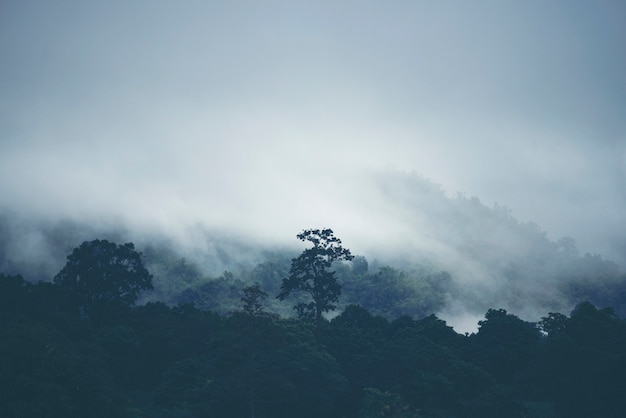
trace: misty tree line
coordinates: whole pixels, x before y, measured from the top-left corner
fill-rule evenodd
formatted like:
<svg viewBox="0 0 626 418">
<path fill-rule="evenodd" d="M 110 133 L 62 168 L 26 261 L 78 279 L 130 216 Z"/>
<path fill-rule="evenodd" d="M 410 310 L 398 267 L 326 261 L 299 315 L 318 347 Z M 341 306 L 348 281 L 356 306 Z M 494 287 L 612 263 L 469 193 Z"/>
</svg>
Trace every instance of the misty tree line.
<svg viewBox="0 0 626 418">
<path fill-rule="evenodd" d="M 428 296 L 420 300 L 419 287 L 409 287 L 407 273 L 386 266 L 371 274 L 366 259 L 353 256 L 329 230 L 307 230 L 297 237 L 312 244 L 281 274 L 266 264 L 257 265 L 258 280 L 245 283 L 228 272 L 215 281 L 221 285 L 194 292 L 189 286 L 178 304 L 167 305 L 159 301 L 136 304 L 153 286 L 152 277 L 132 243 L 119 245 L 102 239 L 84 243 L 68 256 L 66 264 L 51 282 L 30 283 L 18 275 L 0 275 L 0 416 L 7 417 L 289 417 L 618 417 L 623 410 L 626 368 L 626 323 L 610 308 L 599 308 L 582 301 L 568 316 L 551 312 L 537 324 L 526 322 L 502 309 L 489 309 L 475 334 L 460 335 L 434 315 L 441 295 L 453 285 L 448 274 L 424 275 L 420 286 Z M 230 311 L 207 309 L 212 297 L 222 297 L 225 288 L 237 302 Z M 280 315 L 269 308 L 283 300 L 299 314 L 297 319 Z M 174 266 L 183 282 L 193 268 L 182 260 Z M 343 296 L 351 299 L 331 321 L 322 315 L 334 310 Z"/>
<path fill-rule="evenodd" d="M 400 188 L 390 195 L 390 205 L 407 213 L 403 245 L 395 245 L 385 240 L 369 250 L 368 259 L 356 254 L 351 263 L 336 265 L 337 277 L 342 286 L 342 295 L 337 305 L 339 311 L 351 304 L 359 304 L 372 313 L 391 320 L 401 315 L 420 317 L 447 310 L 466 311 L 477 317 L 493 306 L 504 307 L 526 317 L 536 318 L 548 311 L 570 312 L 581 301 L 588 300 L 597 306 L 614 308 L 620 317 L 626 317 L 626 273 L 616 264 L 597 255 L 579 253 L 574 240 L 566 237 L 553 241 L 536 224 L 517 221 L 504 206 L 487 207 L 474 197 L 448 198 L 438 186 L 416 176 L 399 176 L 390 180 Z M 66 220 L 32 220 L 0 208 L 0 272 L 24 275 L 30 282 L 49 281 L 62 268 L 65 257 L 76 244 L 95 236 L 114 242 L 135 241 L 142 247 L 145 265 L 153 275 L 154 290 L 140 294 L 140 302 L 161 301 L 169 305 L 194 303 L 196 307 L 226 314 L 238 308 L 242 288 L 256 283 L 271 296 L 267 301 L 267 309 L 284 317 L 294 315 L 291 306 L 272 297 L 279 294 L 282 279 L 288 275 L 291 260 L 298 253 L 290 248 L 261 244 L 247 236 L 228 234 L 198 226 L 186 231 L 188 242 L 172 241 L 170 236 L 152 232 L 148 236 L 130 225 L 89 223 Z M 412 241 L 423 242 L 427 236 L 433 247 L 412 247 Z"/>
<path fill-rule="evenodd" d="M 141 302 L 162 301 L 169 305 L 192 304 L 201 309 L 227 314 L 240 308 L 240 300 L 243 288 L 256 284 L 270 296 L 278 296 L 283 278 L 288 277 L 292 255 L 291 251 L 267 253 L 265 260 L 251 268 L 240 268 L 235 272 L 225 271 L 217 277 L 207 276 L 197 264 L 161 249 L 148 248 L 146 254 L 147 264 L 157 271 L 154 281 L 154 290 L 141 295 Z M 444 271 L 425 268 L 404 270 L 375 262 L 371 263 L 363 256 L 356 255 L 349 264 L 338 264 L 333 267 L 343 291 L 337 305 L 340 310 L 351 304 L 361 305 L 373 313 L 390 319 L 405 315 L 421 317 L 444 308 L 447 302 L 459 291 L 450 274 Z M 284 303 L 273 297 L 268 297 L 265 302 L 265 310 L 283 317 L 295 316 L 290 303 Z M 297 299 L 299 295 L 294 295 L 290 299 Z"/>
</svg>

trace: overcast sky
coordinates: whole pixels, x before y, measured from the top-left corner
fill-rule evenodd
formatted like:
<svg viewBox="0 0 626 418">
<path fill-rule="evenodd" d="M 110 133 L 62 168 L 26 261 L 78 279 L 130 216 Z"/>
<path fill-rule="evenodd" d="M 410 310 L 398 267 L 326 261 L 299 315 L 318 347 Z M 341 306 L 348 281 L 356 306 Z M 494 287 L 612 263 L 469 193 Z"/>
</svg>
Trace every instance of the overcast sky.
<svg viewBox="0 0 626 418">
<path fill-rule="evenodd" d="M 458 192 L 477 197 L 486 205 L 505 204 L 520 221 L 535 221 L 553 239 L 571 235 L 582 250 L 618 257 L 626 252 L 626 1 L 503 1 L 111 1 L 107 2 L 2 0 L 0 12 L 0 205 L 31 217 L 117 220 L 173 232 L 199 221 L 222 229 L 253 230 L 257 235 L 292 240 L 302 228 L 330 226 L 350 237 L 367 237 L 367 229 L 403 223 L 378 203 L 372 175 L 389 170 L 417 173 L 439 184 L 452 197 Z"/>
</svg>

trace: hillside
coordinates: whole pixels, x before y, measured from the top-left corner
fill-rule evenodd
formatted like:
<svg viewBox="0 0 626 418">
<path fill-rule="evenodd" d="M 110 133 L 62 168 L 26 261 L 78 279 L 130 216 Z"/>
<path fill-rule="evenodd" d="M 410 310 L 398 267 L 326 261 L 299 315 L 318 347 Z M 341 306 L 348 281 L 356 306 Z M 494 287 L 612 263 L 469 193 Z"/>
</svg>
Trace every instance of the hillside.
<svg viewBox="0 0 626 418">
<path fill-rule="evenodd" d="M 613 306 L 621 317 L 626 314 L 626 276 L 618 265 L 595 254 L 579 254 L 574 239 L 567 237 L 552 239 L 535 223 L 517 221 L 508 208 L 498 205 L 489 207 L 475 197 L 447 196 L 439 186 L 417 175 L 388 171 L 372 177 L 363 189 L 362 203 L 366 204 L 371 194 L 384 203 L 374 211 L 382 217 L 359 230 L 355 225 L 331 225 L 349 248 L 360 257 L 350 265 L 337 266 L 339 276 L 344 284 L 343 306 L 354 303 L 392 319 L 404 313 L 419 318 L 436 312 L 460 330 L 475 328 L 477 320 L 490 307 L 504 308 L 527 320 L 537 320 L 551 310 L 567 312 L 582 301 L 588 300 L 599 306 Z M 122 222 L 63 220 L 26 220 L 6 210 L 0 213 L 0 272 L 23 275 L 30 282 L 50 281 L 63 265 L 67 254 L 82 241 L 100 238 L 120 242 L 132 241 L 144 254 L 147 266 L 154 276 L 155 290 L 143 297 L 145 301 L 160 300 L 170 304 L 193 301 L 198 307 L 227 312 L 239 303 L 240 288 L 257 282 L 270 294 L 275 295 L 281 280 L 288 272 L 290 259 L 300 251 L 295 238 L 297 231 L 278 242 L 195 224 L 178 231 L 147 231 Z M 274 308 L 282 314 L 290 314 L 276 303 Z"/>
</svg>

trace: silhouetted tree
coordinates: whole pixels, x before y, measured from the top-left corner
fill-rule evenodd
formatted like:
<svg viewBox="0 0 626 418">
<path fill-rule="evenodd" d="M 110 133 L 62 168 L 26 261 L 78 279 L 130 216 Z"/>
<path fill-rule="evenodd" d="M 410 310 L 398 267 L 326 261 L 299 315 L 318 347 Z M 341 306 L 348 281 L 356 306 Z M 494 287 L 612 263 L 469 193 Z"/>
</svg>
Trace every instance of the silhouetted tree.
<svg viewBox="0 0 626 418">
<path fill-rule="evenodd" d="M 92 316 L 95 310 L 108 305 L 119 305 L 132 306 L 136 300 L 140 291 L 152 288 L 152 277 L 143 264 L 141 253 L 136 251 L 133 242 L 120 245 L 104 240 L 95 240 L 89 242 L 85 241 L 68 256 L 66 265 L 54 278 L 54 282 L 63 289 L 73 294 L 80 307 L 88 316 Z"/>
<path fill-rule="evenodd" d="M 314 319 L 317 324 L 321 323 L 323 313 L 334 309 L 341 291 L 341 285 L 335 276 L 335 272 L 330 270 L 333 262 L 345 260 L 350 261 L 353 257 L 349 250 L 342 247 L 340 238 L 335 237 L 332 229 L 308 229 L 297 235 L 298 239 L 311 242 L 314 247 L 306 249 L 296 258 L 292 260 L 289 277 L 283 280 L 278 299 L 283 300 L 293 292 L 298 291 L 308 293 L 311 299 L 310 303 L 298 303 L 295 308 L 301 318 Z"/>
<path fill-rule="evenodd" d="M 265 317 L 271 315 L 264 311 L 264 302 L 268 295 L 260 288 L 258 284 L 251 285 L 253 286 L 248 286 L 242 289 L 244 295 L 241 299 L 243 305 L 243 309 L 246 314 L 257 317 Z"/>
<path fill-rule="evenodd" d="M 539 329 L 544 332 L 551 337 L 555 338 L 554 337 L 562 335 L 567 327 L 568 317 L 560 313 L 550 312 L 547 317 L 542 317 L 538 324 Z"/>
</svg>

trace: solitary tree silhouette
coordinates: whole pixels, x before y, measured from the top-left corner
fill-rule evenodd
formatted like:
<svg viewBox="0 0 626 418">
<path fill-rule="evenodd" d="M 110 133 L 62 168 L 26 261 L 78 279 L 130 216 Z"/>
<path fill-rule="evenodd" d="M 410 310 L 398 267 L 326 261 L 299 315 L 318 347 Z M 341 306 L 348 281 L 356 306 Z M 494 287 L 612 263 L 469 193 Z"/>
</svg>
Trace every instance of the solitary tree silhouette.
<svg viewBox="0 0 626 418">
<path fill-rule="evenodd" d="M 300 318 L 307 319 L 313 319 L 318 326 L 321 322 L 323 313 L 334 309 L 341 293 L 341 285 L 335 276 L 335 272 L 330 270 L 333 262 L 345 260 L 350 261 L 353 257 L 349 250 L 342 247 L 340 239 L 334 236 L 333 230 L 328 229 L 308 229 L 297 235 L 298 239 L 311 242 L 314 247 L 306 249 L 296 258 L 292 259 L 289 277 L 284 279 L 281 286 L 281 291 L 276 298 L 283 300 L 293 292 L 304 292 L 309 294 L 311 301 L 307 303 L 299 303 L 294 306 Z"/>
<path fill-rule="evenodd" d="M 55 283 L 73 295 L 86 315 L 91 316 L 99 309 L 108 305 L 117 304 L 130 306 L 134 304 L 140 291 L 147 289 L 152 289 L 152 277 L 144 266 L 141 257 L 141 253 L 136 251 L 133 242 L 120 245 L 104 240 L 95 240 L 89 242 L 85 241 L 68 256 L 66 266 L 53 278 Z"/>
</svg>

